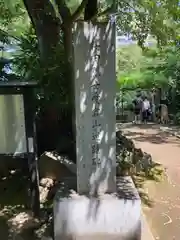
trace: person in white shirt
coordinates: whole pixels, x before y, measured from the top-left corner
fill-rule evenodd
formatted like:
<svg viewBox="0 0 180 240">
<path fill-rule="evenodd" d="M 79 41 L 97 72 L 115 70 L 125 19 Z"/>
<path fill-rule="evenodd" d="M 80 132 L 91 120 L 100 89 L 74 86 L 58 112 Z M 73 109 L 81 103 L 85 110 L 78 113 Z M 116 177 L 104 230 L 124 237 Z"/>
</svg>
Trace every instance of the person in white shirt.
<svg viewBox="0 0 180 240">
<path fill-rule="evenodd" d="M 150 108 L 150 101 L 146 98 L 148 97 L 144 97 L 144 99 L 142 103 L 142 121 L 145 123 L 147 123 L 148 117 L 149 119 L 150 110 L 151 106 Z"/>
</svg>

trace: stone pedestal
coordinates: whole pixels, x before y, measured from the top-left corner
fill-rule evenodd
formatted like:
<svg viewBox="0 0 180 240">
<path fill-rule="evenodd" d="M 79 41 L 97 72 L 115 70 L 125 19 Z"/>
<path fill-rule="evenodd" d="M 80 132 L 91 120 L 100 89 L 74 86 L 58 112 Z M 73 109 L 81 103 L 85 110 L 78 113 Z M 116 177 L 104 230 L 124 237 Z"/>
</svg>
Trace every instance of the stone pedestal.
<svg viewBox="0 0 180 240">
<path fill-rule="evenodd" d="M 54 201 L 54 230 L 55 240 L 102 240 L 112 240 L 136 240 L 141 239 L 141 202 L 136 189 L 130 177 L 122 177 L 117 179 L 117 192 L 113 194 L 104 194 L 98 197 L 91 197 L 83 195 L 79 195 L 75 192 L 64 196 L 63 198 L 61 188 L 57 194 Z"/>
</svg>

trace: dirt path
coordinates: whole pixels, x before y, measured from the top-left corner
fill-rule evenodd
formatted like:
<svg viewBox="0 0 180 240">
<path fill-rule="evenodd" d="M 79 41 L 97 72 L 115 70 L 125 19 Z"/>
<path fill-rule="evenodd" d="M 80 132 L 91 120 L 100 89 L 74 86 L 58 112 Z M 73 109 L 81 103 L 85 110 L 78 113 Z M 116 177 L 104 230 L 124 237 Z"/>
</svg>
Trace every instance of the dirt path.
<svg viewBox="0 0 180 240">
<path fill-rule="evenodd" d="M 140 125 L 132 126 L 134 125 L 129 125 L 123 128 L 123 129 L 127 137 L 131 138 L 135 142 L 136 146 L 151 154 L 153 158 L 153 160 L 163 165 L 166 169 L 167 174 L 168 178 L 161 183 L 147 182 L 145 186 L 148 194 L 152 199 L 154 203 L 152 208 L 145 208 L 144 210 L 148 220 L 151 229 L 155 239 L 164 240 L 180 240 L 180 139 L 173 136 L 169 133 L 165 132 L 157 125 L 152 125 L 144 126 Z"/>
</svg>

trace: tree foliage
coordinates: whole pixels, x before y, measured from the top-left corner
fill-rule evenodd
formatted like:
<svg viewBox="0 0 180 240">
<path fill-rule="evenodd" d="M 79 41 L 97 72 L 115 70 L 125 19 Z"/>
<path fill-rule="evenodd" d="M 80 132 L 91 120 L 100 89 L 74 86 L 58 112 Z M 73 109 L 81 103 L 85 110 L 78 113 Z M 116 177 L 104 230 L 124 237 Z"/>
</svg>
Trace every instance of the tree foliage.
<svg viewBox="0 0 180 240">
<path fill-rule="evenodd" d="M 72 22 L 79 18 L 83 18 L 84 9 L 86 8 L 85 12 L 92 11 L 93 3 L 95 3 L 95 10 L 93 14 L 100 18 L 105 15 L 106 16 L 111 13 L 116 12 L 119 33 L 128 34 L 137 39 L 140 46 L 142 47 L 148 35 L 156 36 L 159 44 L 165 44 L 170 39 L 177 39 L 178 35 L 179 23 L 178 19 L 179 13 L 179 4 L 177 0 L 142 0 L 134 0 L 130 1 L 124 0 L 123 1 L 117 0 L 103 0 L 99 1 L 75 0 L 26 0 L 1 0 L 0 3 L 1 15 L 0 20 L 1 30 L 5 25 L 9 31 L 19 35 L 19 31 L 23 31 L 27 25 L 29 20 L 31 20 L 36 30 L 35 13 L 42 20 L 50 21 L 50 19 L 63 26 L 62 22 Z M 96 9 L 96 1 L 98 4 L 98 9 Z M 88 10 L 88 3 L 90 7 Z M 30 8 L 34 6 L 36 8 Z M 45 21 L 42 24 L 45 25 Z"/>
<path fill-rule="evenodd" d="M 78 19 L 89 19 L 102 21 L 108 18 L 110 14 L 115 14 L 117 19 L 117 26 L 119 34 L 123 34 L 128 35 L 137 40 L 142 49 L 145 49 L 145 40 L 150 35 L 156 38 L 159 46 L 167 43 L 167 41 L 178 41 L 179 21 L 178 23 L 179 5 L 177 0 L 134 0 L 130 1 L 124 0 L 92 0 L 4 0 L 0 0 L 0 7 L 1 11 L 0 22 L 0 42 L 12 45 L 17 45 L 19 50 L 16 53 L 14 63 L 15 71 L 24 78 L 31 79 L 38 79 L 44 90 L 45 96 L 49 99 L 60 102 L 73 101 L 72 90 L 73 86 L 72 63 L 72 29 L 74 21 Z M 120 67 L 122 71 L 124 65 L 130 70 L 139 67 L 140 59 L 137 61 L 121 56 Z M 137 78 L 139 79 L 142 74 L 140 69 L 139 73 L 128 77 L 133 79 Z M 150 79 L 151 72 L 148 69 L 145 76 Z M 127 67 L 127 64 L 121 60 L 129 62 Z M 140 55 L 137 51 L 134 55 L 138 54 L 141 59 Z M 69 97 L 66 96 L 69 91 Z"/>
<path fill-rule="evenodd" d="M 177 0 L 159 0 L 161 1 L 153 0 L 134 0 L 132 1 L 119 1 L 118 9 L 120 14 L 118 20 L 119 31 L 124 34 L 130 35 L 137 40 L 140 47 L 144 48 L 144 44 L 146 39 L 150 35 L 156 38 L 159 45 L 165 45 L 168 40 L 173 40 L 177 39 L 178 34 L 177 33 L 177 29 L 179 26 L 178 20 L 179 8 L 179 4 Z"/>
<path fill-rule="evenodd" d="M 116 70 L 118 73 L 119 77 L 123 76 L 123 75 L 131 72 L 140 68 L 140 62 L 142 59 L 142 51 L 140 47 L 139 47 L 134 43 L 135 44 L 130 44 L 126 46 L 122 46 L 116 50 Z"/>
<path fill-rule="evenodd" d="M 19 38 L 18 49 L 13 55 L 13 69 L 16 74 L 22 78 L 31 81 L 38 81 L 41 86 L 43 86 L 39 97 L 45 100 L 45 105 L 49 101 L 54 104 L 58 107 L 66 106 L 68 102 L 67 83 L 66 79 L 64 78 L 65 74 L 66 68 L 64 60 L 64 52 L 62 47 L 59 52 L 54 56 L 58 64 L 53 66 L 51 66 L 47 69 L 44 68 L 41 62 L 38 47 L 38 41 L 34 29 L 31 27 Z"/>
<path fill-rule="evenodd" d="M 131 61 L 125 61 L 119 57 L 119 62 L 121 59 L 124 64 L 124 71 L 118 75 L 118 85 L 117 92 L 121 91 L 120 89 L 124 88 L 128 89 L 132 89 L 132 91 L 126 90 L 124 94 L 124 98 L 130 102 L 132 101 L 132 96 L 135 96 L 137 90 L 141 90 L 146 89 L 146 92 L 150 92 L 152 88 L 161 89 L 161 91 L 168 101 L 169 105 L 169 111 L 172 115 L 174 120 L 180 124 L 180 48 L 177 46 L 170 45 L 160 49 L 156 48 L 149 49 L 147 52 L 142 52 L 141 56 L 137 56 L 137 60 L 133 55 L 130 55 L 131 51 L 131 46 L 127 47 L 126 51 L 123 53 L 125 54 L 129 53 L 127 59 L 131 59 Z M 135 62 L 134 67 L 129 67 L 129 64 L 133 61 Z M 121 51 L 123 52 L 125 50 L 122 47 Z"/>
</svg>

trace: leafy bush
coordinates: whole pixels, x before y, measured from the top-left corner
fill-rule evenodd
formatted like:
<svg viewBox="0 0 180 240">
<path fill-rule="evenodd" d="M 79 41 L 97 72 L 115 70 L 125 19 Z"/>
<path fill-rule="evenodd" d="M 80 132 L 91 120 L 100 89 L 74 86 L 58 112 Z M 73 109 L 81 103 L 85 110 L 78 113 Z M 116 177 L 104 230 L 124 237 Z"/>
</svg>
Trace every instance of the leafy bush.
<svg viewBox="0 0 180 240">
<path fill-rule="evenodd" d="M 41 63 L 40 58 L 38 47 L 38 41 L 33 28 L 31 26 L 20 38 L 18 46 L 18 50 L 14 55 L 13 66 L 13 70 L 23 79 L 30 81 L 37 81 L 40 86 L 40 90 L 37 95 L 41 105 L 51 105 L 51 104 L 60 109 L 67 108 L 69 107 L 68 102 L 69 102 L 68 89 L 68 82 L 65 77 L 66 69 L 67 69 L 65 65 L 64 58 L 64 50 L 62 45 L 60 42 L 56 54 L 52 60 L 53 64 L 49 63 L 46 67 Z"/>
</svg>

